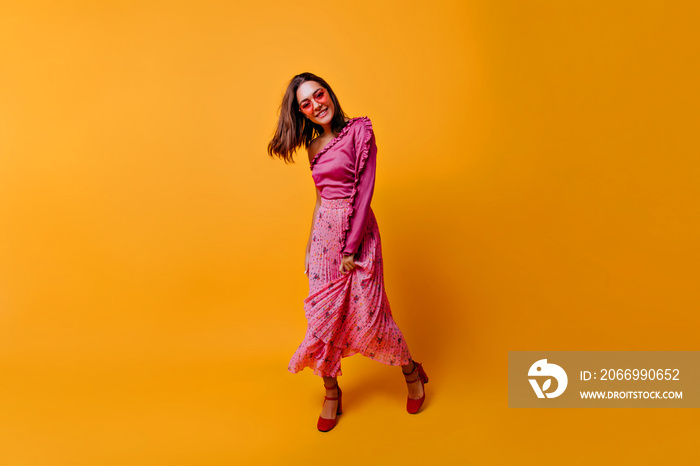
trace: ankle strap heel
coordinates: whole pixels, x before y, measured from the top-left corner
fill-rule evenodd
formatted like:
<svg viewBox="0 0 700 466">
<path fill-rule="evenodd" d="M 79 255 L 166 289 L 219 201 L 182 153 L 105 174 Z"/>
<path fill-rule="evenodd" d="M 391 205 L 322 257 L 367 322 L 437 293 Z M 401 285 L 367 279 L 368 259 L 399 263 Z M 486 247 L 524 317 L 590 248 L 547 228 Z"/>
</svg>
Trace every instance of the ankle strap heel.
<svg viewBox="0 0 700 466">
<path fill-rule="evenodd" d="M 405 381 L 408 383 L 414 383 L 420 381 L 424 384 L 428 383 L 428 377 L 420 363 L 413 361 L 415 367 L 408 373 L 402 372 L 406 378 L 407 377 L 418 371 L 418 375 L 415 379 Z M 411 414 L 415 414 L 419 411 L 425 400 L 425 389 L 423 386 L 423 396 L 419 399 L 407 398 L 407 411 Z"/>
<path fill-rule="evenodd" d="M 323 386 L 327 390 L 337 389 L 337 397 L 324 396 L 324 404 L 326 399 L 332 401 L 334 400 L 338 400 L 338 403 L 336 411 L 336 416 L 342 414 L 342 391 L 337 383 L 332 387 Z M 329 419 L 319 416 L 317 427 L 319 431 L 323 432 L 327 432 L 334 428 L 337 422 L 337 418 Z"/>
</svg>

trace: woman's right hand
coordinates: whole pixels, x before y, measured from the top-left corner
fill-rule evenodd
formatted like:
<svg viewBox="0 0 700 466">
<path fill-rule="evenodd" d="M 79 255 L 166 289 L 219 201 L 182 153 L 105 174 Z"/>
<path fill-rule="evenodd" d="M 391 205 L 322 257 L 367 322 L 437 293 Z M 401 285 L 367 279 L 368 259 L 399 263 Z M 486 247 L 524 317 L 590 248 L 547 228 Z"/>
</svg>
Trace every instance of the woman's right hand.
<svg viewBox="0 0 700 466">
<path fill-rule="evenodd" d="M 307 247 L 305 258 L 305 270 L 304 272 L 308 277 L 309 261 L 310 252 L 308 248 Z"/>
</svg>

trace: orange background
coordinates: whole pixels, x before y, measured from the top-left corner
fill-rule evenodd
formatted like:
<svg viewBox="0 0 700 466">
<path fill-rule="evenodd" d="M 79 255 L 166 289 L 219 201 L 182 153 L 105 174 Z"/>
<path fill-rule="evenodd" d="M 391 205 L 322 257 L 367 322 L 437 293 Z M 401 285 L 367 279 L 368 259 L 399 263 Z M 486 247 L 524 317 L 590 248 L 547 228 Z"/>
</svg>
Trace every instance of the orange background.
<svg viewBox="0 0 700 466">
<path fill-rule="evenodd" d="M 538 464 L 560 455 L 569 464 L 689 462 L 700 430 L 693 410 L 519 410 L 507 408 L 507 351 L 512 350 L 697 350 L 700 210 L 698 6 L 695 2 L 615 1 L 410 1 L 394 2 L 31 2 L 3 2 L 0 18 L 0 390 L 0 462 L 4 465 L 61 465 L 388 464 L 453 463 Z M 405 413 L 406 388 L 398 370 L 357 356 L 343 360 L 344 414 L 335 430 L 323 435 L 314 429 L 324 391 L 311 371 L 291 376 L 285 369 L 305 330 L 302 301 L 309 289 L 302 267 L 315 195 L 304 151 L 291 166 L 266 156 L 284 89 L 295 73 L 313 71 L 331 83 L 348 115 L 372 118 L 378 146 L 377 181 L 373 205 L 382 232 L 386 287 L 396 320 L 430 377 L 425 408 L 417 417 Z"/>
</svg>

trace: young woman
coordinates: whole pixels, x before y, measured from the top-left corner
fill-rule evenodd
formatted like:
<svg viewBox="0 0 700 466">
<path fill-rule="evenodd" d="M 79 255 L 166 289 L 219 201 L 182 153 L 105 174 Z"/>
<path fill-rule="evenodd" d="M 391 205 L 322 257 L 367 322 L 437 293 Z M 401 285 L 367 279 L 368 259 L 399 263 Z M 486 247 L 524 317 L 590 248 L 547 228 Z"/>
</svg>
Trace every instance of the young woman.
<svg viewBox="0 0 700 466">
<path fill-rule="evenodd" d="M 425 400 L 423 384 L 429 381 L 420 363 L 412 361 L 405 339 L 393 319 L 384 286 L 381 241 L 377 222 L 370 205 L 374 190 L 377 148 L 371 121 L 368 117 L 347 118 L 331 88 L 325 80 L 311 73 L 302 73 L 292 79 L 283 97 L 277 130 L 268 147 L 269 155 L 293 162 L 292 154 L 302 143 L 307 150 L 317 195 L 309 238 L 306 249 L 305 270 L 309 280 L 309 294 L 303 303 L 308 325 L 305 337 L 289 363 L 289 372 L 296 373 L 307 367 L 323 378 L 326 394 L 317 426 L 323 432 L 331 430 L 342 411 L 342 394 L 335 377 L 342 374 L 340 367 L 341 358 L 358 353 L 385 364 L 401 366 L 408 385 L 407 412 L 416 414 Z"/>
</svg>

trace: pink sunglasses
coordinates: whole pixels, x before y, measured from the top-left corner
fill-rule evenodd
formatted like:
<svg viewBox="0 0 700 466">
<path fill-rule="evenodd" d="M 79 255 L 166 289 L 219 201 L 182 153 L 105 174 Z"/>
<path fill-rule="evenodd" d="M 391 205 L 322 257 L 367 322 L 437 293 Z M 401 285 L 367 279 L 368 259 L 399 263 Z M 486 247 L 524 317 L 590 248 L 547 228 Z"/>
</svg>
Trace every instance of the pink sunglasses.
<svg viewBox="0 0 700 466">
<path fill-rule="evenodd" d="M 313 95 L 313 100 L 320 104 L 327 104 L 328 100 L 328 92 L 323 88 L 319 88 Z M 313 113 L 313 105 L 309 99 L 305 99 L 300 103 L 299 108 L 303 113 L 308 114 Z"/>
</svg>

